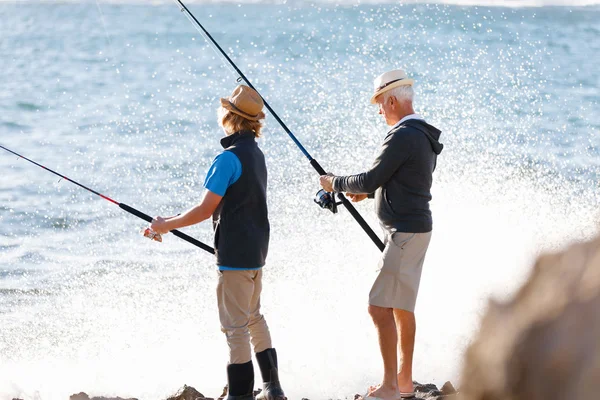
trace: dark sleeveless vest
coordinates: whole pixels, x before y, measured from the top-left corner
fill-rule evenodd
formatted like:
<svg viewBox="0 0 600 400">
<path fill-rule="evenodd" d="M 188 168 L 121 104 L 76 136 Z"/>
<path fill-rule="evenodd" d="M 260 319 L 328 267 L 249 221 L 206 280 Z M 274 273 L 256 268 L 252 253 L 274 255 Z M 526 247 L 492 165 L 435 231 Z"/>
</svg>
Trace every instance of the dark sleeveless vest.
<svg viewBox="0 0 600 400">
<path fill-rule="evenodd" d="M 237 156 L 242 166 L 242 173 L 238 180 L 228 188 L 219 206 L 213 215 L 213 224 L 215 232 L 214 244 L 217 260 L 217 265 L 235 268 L 256 268 L 264 266 L 268 250 L 270 228 L 268 217 L 266 192 L 267 186 L 267 171 L 264 157 L 255 140 L 254 131 L 241 131 L 221 139 L 221 143 L 225 150 L 231 152 Z"/>
</svg>

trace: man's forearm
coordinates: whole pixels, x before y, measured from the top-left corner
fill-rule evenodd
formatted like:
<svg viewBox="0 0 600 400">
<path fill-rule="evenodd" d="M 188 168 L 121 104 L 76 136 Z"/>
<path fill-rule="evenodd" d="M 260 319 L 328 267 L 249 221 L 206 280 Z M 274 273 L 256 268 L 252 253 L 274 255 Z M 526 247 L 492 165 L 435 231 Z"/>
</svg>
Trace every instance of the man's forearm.
<svg viewBox="0 0 600 400">
<path fill-rule="evenodd" d="M 373 172 L 369 171 L 361 174 L 346 176 L 336 176 L 333 180 L 332 184 L 333 188 L 336 192 L 348 192 L 358 194 L 366 194 L 373 193 L 378 188 L 380 184 L 374 176 Z"/>
</svg>

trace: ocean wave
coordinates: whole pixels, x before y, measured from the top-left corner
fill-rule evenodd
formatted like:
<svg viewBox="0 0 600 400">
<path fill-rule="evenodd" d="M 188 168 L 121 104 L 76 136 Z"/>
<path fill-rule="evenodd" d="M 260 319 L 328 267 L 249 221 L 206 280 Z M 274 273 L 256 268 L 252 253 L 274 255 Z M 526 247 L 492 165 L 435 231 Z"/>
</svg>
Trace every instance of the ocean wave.
<svg viewBox="0 0 600 400">
<path fill-rule="evenodd" d="M 17 131 L 29 131 L 33 128 L 31 126 L 27 125 L 20 124 L 16 122 L 10 121 L 6 121 L 4 122 L 0 122 L 0 126 L 10 130 Z"/>
<path fill-rule="evenodd" d="M 50 295 L 51 293 L 49 290 L 37 288 L 26 289 L 14 288 L 0 288 L 0 296 L 14 296 L 18 295 L 29 296 L 33 296 Z"/>
<path fill-rule="evenodd" d="M 38 111 L 43 108 L 43 107 L 37 104 L 29 102 L 23 101 L 17 101 L 16 106 L 20 109 L 26 111 Z"/>
<path fill-rule="evenodd" d="M 501 7 L 510 7 L 514 8 L 529 7 L 542 7 L 549 6 L 572 7 L 582 7 L 599 5 L 600 1 L 596 0 L 438 0 L 429 2 L 427 3 L 443 4 L 465 6 L 478 6 Z M 414 3 L 426 3 L 419 1 L 414 1 Z"/>
<path fill-rule="evenodd" d="M 405 0 L 402 4 L 437 4 L 461 6 L 504 7 L 513 8 L 536 7 L 584 7 L 600 5 L 600 0 L 428 0 Z M 187 0 L 183 4 L 217 4 L 221 3 L 230 4 L 271 4 L 275 5 L 288 4 L 293 5 L 308 4 L 326 4 L 346 6 L 358 5 L 383 4 L 398 4 L 398 2 L 391 0 L 314 0 L 309 2 L 302 0 Z M 99 3 L 110 4 L 130 4 L 159 5 L 173 3 L 173 0 L 97 0 Z M 39 3 L 96 3 L 96 0 L 36 0 Z M 32 3 L 32 0 L 0 0 L 0 3 Z"/>
</svg>

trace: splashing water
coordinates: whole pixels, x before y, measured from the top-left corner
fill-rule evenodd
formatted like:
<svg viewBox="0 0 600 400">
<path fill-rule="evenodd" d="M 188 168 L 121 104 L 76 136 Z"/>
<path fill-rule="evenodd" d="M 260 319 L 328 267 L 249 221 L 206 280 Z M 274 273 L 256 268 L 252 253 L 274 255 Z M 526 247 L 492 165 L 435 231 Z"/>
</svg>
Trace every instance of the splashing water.
<svg viewBox="0 0 600 400">
<path fill-rule="evenodd" d="M 520 9 L 431 5 L 289 5 L 194 4 L 191 8 L 323 167 L 339 174 L 359 172 L 369 166 L 387 127 L 368 102 L 372 79 L 384 70 L 403 66 L 417 81 L 416 109 L 441 130 L 445 147 L 435 172 L 433 194 L 434 235 L 426 261 L 417 308 L 418 328 L 414 370 L 417 381 L 457 380 L 463 350 L 473 335 L 488 296 L 507 297 L 525 277 L 537 253 L 558 248 L 596 232 L 598 196 L 599 98 L 600 11 L 597 7 Z M 216 275 L 212 257 L 169 235 L 161 245 L 142 238 L 137 231 L 144 223 L 82 190 L 5 153 L 0 158 L 0 399 L 64 399 L 73 392 L 153 399 L 165 397 L 186 382 L 210 397 L 218 394 L 225 382 L 226 343 L 219 329 L 214 291 Z M 236 86 L 235 78 L 174 5 L 5 3 L 0 6 L 0 49 L 5 73 L 0 78 L 0 143 L 150 215 L 171 215 L 198 202 L 204 173 L 218 150 L 217 101 Z M 346 211 L 334 216 L 316 207 L 311 198 L 318 188 L 316 174 L 272 117 L 268 117 L 262 146 L 269 166 L 269 201 L 272 235 L 262 303 L 281 359 L 282 380 L 290 398 L 345 398 L 378 381 L 381 371 L 376 336 L 366 311 L 367 294 L 376 272 L 378 251 Z M 184 231 L 206 242 L 212 241 L 209 222 Z M 370 202 L 356 207 L 376 227 Z"/>
</svg>

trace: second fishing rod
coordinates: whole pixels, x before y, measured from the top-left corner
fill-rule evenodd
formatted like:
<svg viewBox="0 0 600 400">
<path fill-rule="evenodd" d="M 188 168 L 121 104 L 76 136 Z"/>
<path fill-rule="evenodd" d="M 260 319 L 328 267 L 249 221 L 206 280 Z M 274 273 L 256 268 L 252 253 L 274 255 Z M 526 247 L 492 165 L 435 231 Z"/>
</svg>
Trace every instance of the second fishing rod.
<svg viewBox="0 0 600 400">
<path fill-rule="evenodd" d="M 321 207 L 329 209 L 333 212 L 337 212 L 337 205 L 342 204 L 349 212 L 377 247 L 382 251 L 384 250 L 384 244 L 347 198 L 341 193 L 337 193 L 340 203 L 337 204 L 332 194 L 320 190 L 315 200 Z M 260 93 L 220 46 L 216 41 L 181 0 L 174 0 L 189 19 L 210 44 L 220 53 L 239 76 L 238 81 L 242 80 L 250 87 Z M 265 106 L 304 155 L 309 161 L 312 167 L 321 175 L 326 175 L 326 171 L 322 167 L 308 152 L 268 103 L 261 94 Z"/>
<path fill-rule="evenodd" d="M 18 157 L 18 159 L 22 159 L 47 171 L 78 186 L 83 189 L 96 195 L 116 205 L 125 211 L 135 216 L 148 222 L 152 222 L 153 218 L 146 214 L 126 204 L 118 202 L 107 196 L 61 174 L 6 147 L 0 145 L 0 149 L 1 149 Z M 213 248 L 186 234 L 177 230 L 172 230 L 171 233 L 180 238 L 212 254 L 216 254 Z M 161 241 L 160 235 L 157 235 L 147 229 L 144 232 L 144 236 L 154 240 Z"/>
</svg>

